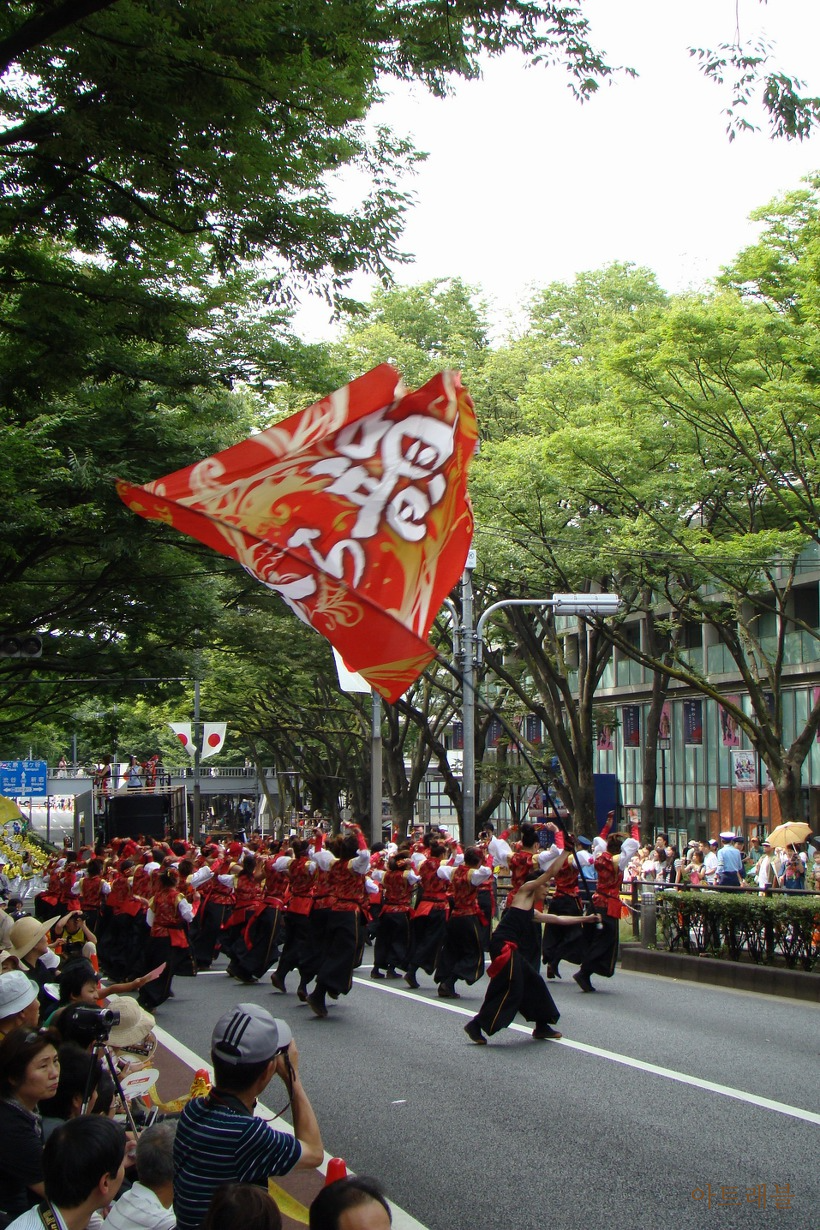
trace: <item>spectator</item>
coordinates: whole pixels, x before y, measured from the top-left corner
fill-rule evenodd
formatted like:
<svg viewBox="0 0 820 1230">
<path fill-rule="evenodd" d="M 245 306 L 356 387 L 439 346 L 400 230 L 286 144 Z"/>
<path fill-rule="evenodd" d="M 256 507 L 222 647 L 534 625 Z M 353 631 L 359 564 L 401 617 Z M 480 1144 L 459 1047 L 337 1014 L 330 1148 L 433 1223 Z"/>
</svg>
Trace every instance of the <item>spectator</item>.
<svg viewBox="0 0 820 1230">
<path fill-rule="evenodd" d="M 20 971 L 11 971 L 0 974 L 0 1041 L 13 1030 L 20 1027 L 36 1028 L 39 1020 L 39 1005 L 36 985 Z"/>
<path fill-rule="evenodd" d="M 767 838 L 762 844 L 763 856 L 757 864 L 755 870 L 755 878 L 760 888 L 764 889 L 768 887 L 779 887 L 781 880 L 781 867 L 778 855 Z"/>
<path fill-rule="evenodd" d="M 201 1230 L 281 1230 L 282 1224 L 281 1214 L 276 1203 L 266 1190 L 251 1184 L 225 1184 L 214 1193 Z"/>
<path fill-rule="evenodd" d="M 704 873 L 703 869 L 704 857 L 699 847 L 689 851 L 689 858 L 685 868 L 685 878 L 689 884 L 694 888 L 704 882 Z"/>
<path fill-rule="evenodd" d="M 107 1006 L 109 996 L 119 997 L 129 991 L 138 990 L 149 980 L 146 975 L 124 983 L 114 983 L 104 986 L 89 959 L 81 957 L 73 959 L 65 964 L 61 970 L 58 979 L 60 1008 L 80 1004 L 92 1007 Z M 112 1006 L 121 1007 L 118 1003 Z"/>
<path fill-rule="evenodd" d="M 752 836 L 749 841 L 749 848 L 744 861 L 748 872 L 751 873 L 763 856 L 763 851 L 761 845 L 761 839 L 757 836 Z"/>
<path fill-rule="evenodd" d="M 58 1035 L 50 1030 L 35 1031 L 23 1027 L 12 1030 L 0 1045 L 0 1139 L 5 1143 L 0 1152 L 0 1224 L 5 1226 L 37 1203 L 44 1196 L 42 1131 L 38 1105 L 40 1100 L 53 1096 L 58 1086 L 59 1068 L 57 1050 Z"/>
<path fill-rule="evenodd" d="M 8 864 L 5 855 L 0 854 L 0 902 L 8 901 L 11 893 L 11 885 L 9 879 L 5 873 L 5 869 Z"/>
<path fill-rule="evenodd" d="M 180 1118 L 174 1150 L 174 1203 L 179 1230 L 198 1230 L 214 1193 L 222 1184 L 247 1182 L 266 1188 L 269 1177 L 318 1166 L 324 1155 L 319 1126 L 298 1073 L 298 1053 L 288 1025 L 253 1003 L 241 1003 L 220 1018 L 212 1034 L 211 1055 L 215 1083 L 209 1097 L 191 1100 L 185 1107 Z M 253 1114 L 256 1101 L 276 1074 L 287 1086 L 292 1106 L 294 1136 L 274 1129 Z"/>
<path fill-rule="evenodd" d="M 79 1116 L 82 1112 L 84 1102 L 88 1098 L 90 1108 L 95 1100 L 97 1086 L 103 1073 L 100 1058 L 91 1054 L 75 1041 L 62 1042 L 58 1049 L 59 1079 L 56 1091 L 53 1097 L 40 1101 L 39 1110 L 42 1117 L 43 1138 L 47 1140 L 55 1129 L 62 1123 Z"/>
<path fill-rule="evenodd" d="M 45 1146 L 43 1164 L 46 1175 L 45 1192 L 47 1207 L 44 1214 L 37 1208 L 32 1208 L 12 1222 L 8 1230 L 42 1230 L 50 1225 L 46 1213 L 51 1212 L 59 1230 L 85 1230 L 97 1210 L 106 1208 L 113 1200 L 120 1188 L 124 1177 L 126 1138 L 124 1128 L 112 1120 L 83 1116 L 64 1124 L 55 1131 Z"/>
<path fill-rule="evenodd" d="M 146 1128 L 139 1137 L 136 1149 L 136 1165 L 138 1180 L 116 1203 L 106 1219 L 106 1230 L 173 1230 L 176 1224 L 173 1208 L 173 1153 L 176 1123 L 171 1121 L 163 1121 Z M 242 1230 L 253 1230 L 250 1224 Z"/>
<path fill-rule="evenodd" d="M 391 1211 L 380 1186 L 375 1180 L 364 1176 L 351 1176 L 329 1184 L 323 1188 L 311 1204 L 309 1212 L 309 1230 L 389 1230 L 392 1225 Z"/>
<path fill-rule="evenodd" d="M 59 919 L 59 915 L 44 922 L 38 922 L 34 917 L 26 916 L 13 924 L 9 936 L 10 951 L 19 960 L 22 971 L 36 984 L 41 1008 L 50 1010 L 54 1005 L 53 998 L 46 989 L 46 984 L 54 977 L 54 971 L 59 965 L 59 959 L 51 951 L 48 944 L 48 932 Z"/>
<path fill-rule="evenodd" d="M 658 879 L 661 866 L 659 859 L 659 851 L 657 847 L 647 852 L 646 857 L 642 859 L 641 868 L 641 880 L 644 882 L 653 882 Z"/>
<path fill-rule="evenodd" d="M 781 886 L 787 890 L 804 890 L 806 881 L 806 874 L 804 865 L 799 855 L 792 850 L 786 862 L 781 879 Z"/>
<path fill-rule="evenodd" d="M 704 860 L 703 869 L 705 881 L 710 885 L 714 884 L 716 880 L 718 871 L 718 856 L 717 851 L 718 843 L 716 839 L 709 839 L 709 841 L 701 844 L 701 849 L 704 854 Z"/>
</svg>

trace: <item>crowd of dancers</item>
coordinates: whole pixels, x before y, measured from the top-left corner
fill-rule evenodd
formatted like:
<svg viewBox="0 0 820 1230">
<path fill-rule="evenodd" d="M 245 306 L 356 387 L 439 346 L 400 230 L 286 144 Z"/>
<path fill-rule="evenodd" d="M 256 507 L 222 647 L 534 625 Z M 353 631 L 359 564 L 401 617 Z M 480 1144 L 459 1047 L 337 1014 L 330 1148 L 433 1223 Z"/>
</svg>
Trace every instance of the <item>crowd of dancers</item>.
<svg viewBox="0 0 820 1230">
<path fill-rule="evenodd" d="M 372 944 L 372 979 L 402 979 L 408 988 L 419 989 L 419 970 L 434 978 L 441 999 L 459 999 L 458 983 L 475 984 L 485 972 L 485 952 L 490 956 L 488 989 L 480 1012 L 464 1028 L 473 1042 L 480 1044 L 519 1014 L 534 1024 L 534 1038 L 555 1038 L 558 1012 L 540 969 L 545 963 L 547 980 L 559 977 L 562 961 L 579 965 L 575 980 L 584 993 L 594 991 L 592 976 L 612 976 L 617 956 L 623 870 L 638 844 L 623 834 L 605 831 L 586 850 L 554 826 L 523 824 L 515 846 L 490 830 L 466 850 L 443 830 L 417 828 L 405 842 L 368 845 L 361 829 L 353 823 L 331 838 L 318 827 L 280 841 L 258 837 L 193 845 L 185 841 L 154 842 L 139 838 L 113 840 L 109 846 L 66 852 L 49 867 L 47 886 L 34 903 L 38 919 L 59 918 L 64 954 L 94 952 L 108 976 L 122 982 L 140 975 L 139 1003 L 153 1013 L 173 992 L 173 979 L 209 969 L 220 952 L 228 958 L 227 973 L 243 985 L 268 977 L 275 992 L 285 995 L 291 975 L 297 976 L 296 994 L 320 1018 L 328 1016 L 328 1002 L 348 993 L 367 944 Z M 509 875 L 509 889 L 500 916 L 496 882 L 501 871 Z M 580 872 L 593 863 L 597 884 L 591 895 Z"/>
</svg>

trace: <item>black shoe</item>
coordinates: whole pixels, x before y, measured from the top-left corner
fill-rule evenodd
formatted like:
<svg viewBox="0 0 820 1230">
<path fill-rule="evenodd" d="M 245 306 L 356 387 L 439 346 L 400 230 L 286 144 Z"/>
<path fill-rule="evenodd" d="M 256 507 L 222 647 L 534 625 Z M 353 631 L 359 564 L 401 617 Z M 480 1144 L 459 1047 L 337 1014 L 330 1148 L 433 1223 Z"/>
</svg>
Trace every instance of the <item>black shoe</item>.
<svg viewBox="0 0 820 1230">
<path fill-rule="evenodd" d="M 402 978 L 398 971 L 395 967 L 388 966 L 385 972 L 385 977 L 389 979 L 397 979 Z"/>
<path fill-rule="evenodd" d="M 321 1019 L 328 1017 L 328 1010 L 324 1002 L 324 998 L 320 999 L 315 992 L 307 996 L 306 1001 L 308 1005 L 317 1017 Z"/>
<path fill-rule="evenodd" d="M 455 991 L 454 987 L 442 983 L 438 988 L 438 995 L 440 998 L 451 999 L 458 999 L 462 997 Z"/>
<path fill-rule="evenodd" d="M 286 993 L 285 981 L 275 971 L 270 974 L 270 981 L 274 989 L 279 991 L 282 993 Z"/>
<path fill-rule="evenodd" d="M 233 978 L 239 977 L 238 973 L 232 964 L 229 964 L 225 972 L 229 976 Z"/>
<path fill-rule="evenodd" d="M 471 1041 L 479 1045 L 486 1045 L 487 1041 L 482 1032 L 477 1020 L 474 1018 L 463 1027 Z"/>
<path fill-rule="evenodd" d="M 419 989 L 420 985 L 417 980 L 414 972 L 409 971 L 405 974 L 403 979 L 409 988 L 414 989 Z"/>
<path fill-rule="evenodd" d="M 307 1003 L 308 999 L 308 995 L 307 984 L 303 983 L 300 983 L 296 992 L 298 1000 L 302 1003 Z"/>
<path fill-rule="evenodd" d="M 374 967 L 371 971 L 370 975 L 371 979 L 380 980 L 384 980 L 386 976 L 385 973 L 381 972 L 378 968 Z"/>
<path fill-rule="evenodd" d="M 546 976 L 548 980 L 557 979 L 561 980 L 561 976 L 557 966 L 555 966 L 548 964 L 546 970 Z"/>
<path fill-rule="evenodd" d="M 590 976 L 582 971 L 579 971 L 573 975 L 573 978 L 584 993 L 596 992 L 596 988 L 591 984 Z"/>
<path fill-rule="evenodd" d="M 536 1040 L 557 1040 L 562 1038 L 562 1034 L 548 1026 L 538 1027 L 532 1031 L 532 1037 Z"/>
<path fill-rule="evenodd" d="M 253 976 L 236 973 L 234 976 L 240 984 L 249 986 L 258 984 L 258 978 Z"/>
</svg>

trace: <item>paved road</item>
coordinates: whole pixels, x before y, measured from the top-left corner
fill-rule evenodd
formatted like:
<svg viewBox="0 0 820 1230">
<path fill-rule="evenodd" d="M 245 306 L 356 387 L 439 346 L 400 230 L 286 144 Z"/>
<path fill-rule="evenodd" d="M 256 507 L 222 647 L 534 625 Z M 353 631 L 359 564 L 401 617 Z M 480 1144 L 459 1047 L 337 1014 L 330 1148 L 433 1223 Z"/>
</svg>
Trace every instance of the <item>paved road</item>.
<svg viewBox="0 0 820 1230">
<path fill-rule="evenodd" d="M 762 1225 L 791 1230 L 817 1225 L 820 1200 L 820 1013 L 815 1005 L 621 972 L 595 995 L 582 995 L 569 976 L 554 985 L 565 1042 L 535 1043 L 523 1025 L 496 1036 L 485 1049 L 470 1045 L 461 1028 L 484 994 L 482 981 L 457 1004 L 440 1002 L 430 981 L 415 994 L 400 984 L 372 982 L 363 966 L 350 995 L 331 1007 L 330 1018 L 319 1022 L 292 995 L 280 996 L 266 984 L 241 988 L 219 970 L 175 983 L 176 998 L 159 1009 L 158 1023 L 201 1057 L 207 1056 L 210 1030 L 221 1011 L 243 998 L 259 1002 L 290 1022 L 299 1045 L 304 1082 L 317 1110 L 327 1150 L 344 1157 L 351 1169 L 380 1177 L 392 1199 L 432 1230 L 530 1229 L 587 1230 L 593 1226 L 736 1229 Z M 280 1106 L 272 1092 L 267 1104 Z"/>
</svg>

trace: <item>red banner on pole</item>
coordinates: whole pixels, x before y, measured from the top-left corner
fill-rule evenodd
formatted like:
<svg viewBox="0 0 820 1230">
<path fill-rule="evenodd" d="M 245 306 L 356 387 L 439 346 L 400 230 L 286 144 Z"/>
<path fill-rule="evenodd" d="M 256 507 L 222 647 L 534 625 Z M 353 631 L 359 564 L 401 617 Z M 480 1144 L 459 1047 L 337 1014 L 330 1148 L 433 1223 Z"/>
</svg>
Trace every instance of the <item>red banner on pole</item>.
<svg viewBox="0 0 820 1230">
<path fill-rule="evenodd" d="M 466 490 L 468 467 L 478 439 L 473 404 L 456 371 L 442 371 L 417 391 L 405 391 L 397 372 L 385 363 L 291 417 L 210 458 L 141 486 L 118 482 L 120 498 L 138 515 L 166 523 L 241 563 L 254 577 L 280 594 L 297 616 L 327 638 L 352 669 L 360 673 L 389 702 L 397 700 L 435 655 L 426 638 L 443 600 L 462 575 L 473 533 L 473 518 Z"/>
</svg>

